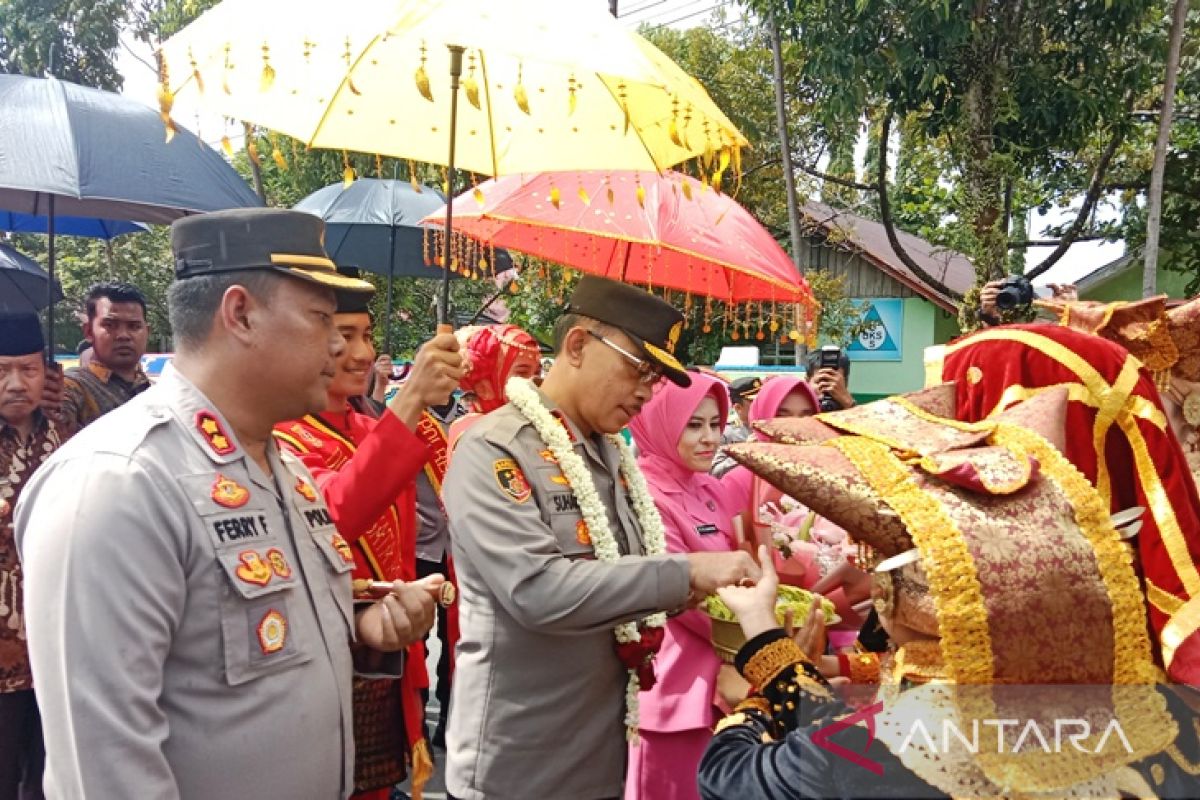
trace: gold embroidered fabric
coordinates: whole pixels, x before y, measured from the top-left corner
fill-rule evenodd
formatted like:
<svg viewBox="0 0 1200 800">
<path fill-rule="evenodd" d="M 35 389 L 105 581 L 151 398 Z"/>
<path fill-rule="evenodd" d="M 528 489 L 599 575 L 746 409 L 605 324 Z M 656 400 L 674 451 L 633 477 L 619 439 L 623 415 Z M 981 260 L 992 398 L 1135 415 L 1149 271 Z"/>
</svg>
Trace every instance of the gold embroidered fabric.
<svg viewBox="0 0 1200 800">
<path fill-rule="evenodd" d="M 743 671 L 743 676 L 751 685 L 760 689 L 769 685 L 784 669 L 807 662 L 807 658 L 796 643 L 789 638 L 784 638 L 772 642 L 758 650 L 749 661 Z"/>
</svg>

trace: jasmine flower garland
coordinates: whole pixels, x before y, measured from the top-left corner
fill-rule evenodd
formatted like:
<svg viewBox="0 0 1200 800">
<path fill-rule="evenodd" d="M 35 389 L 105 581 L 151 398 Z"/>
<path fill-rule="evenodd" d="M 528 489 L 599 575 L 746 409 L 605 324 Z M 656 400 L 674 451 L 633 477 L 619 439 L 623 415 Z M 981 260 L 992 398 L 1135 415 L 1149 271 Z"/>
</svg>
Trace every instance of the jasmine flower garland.
<svg viewBox="0 0 1200 800">
<path fill-rule="evenodd" d="M 531 381 L 521 378 L 510 378 L 506 385 L 506 398 L 532 425 L 556 459 L 573 492 L 588 530 L 597 560 L 615 564 L 621 557 L 608 517 L 583 458 L 575 452 L 567 429 L 542 403 Z M 625 662 L 627 653 L 636 653 L 637 666 L 628 666 L 625 721 L 627 739 L 637 743 L 639 722 L 638 693 L 644 687 L 645 677 L 660 643 L 667 616 L 661 612 L 646 616 L 639 622 L 621 623 L 614 628 L 619 654 Z M 620 435 L 609 434 L 605 437 L 620 453 L 620 472 L 626 482 L 633 509 L 642 529 L 644 550 L 648 556 L 666 553 L 665 531 L 660 515 L 630 448 Z M 636 644 L 643 642 L 645 634 L 646 647 L 639 649 Z"/>
</svg>

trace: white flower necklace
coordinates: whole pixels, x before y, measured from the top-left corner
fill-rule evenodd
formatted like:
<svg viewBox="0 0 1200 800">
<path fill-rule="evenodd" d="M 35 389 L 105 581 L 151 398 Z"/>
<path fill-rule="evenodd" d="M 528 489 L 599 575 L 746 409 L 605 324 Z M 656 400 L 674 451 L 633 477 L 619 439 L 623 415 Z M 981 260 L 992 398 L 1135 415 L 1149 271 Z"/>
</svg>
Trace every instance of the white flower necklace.
<svg viewBox="0 0 1200 800">
<path fill-rule="evenodd" d="M 575 452 L 567 429 L 542 403 L 530 380 L 515 377 L 508 380 L 505 390 L 507 399 L 529 421 L 556 459 L 577 500 L 597 558 L 601 561 L 615 564 L 621 555 L 612 531 L 605 506 L 601 501 L 593 480 L 582 457 Z M 660 515 L 631 449 L 620 435 L 609 434 L 605 437 L 620 453 L 620 473 L 626 482 L 633 509 L 643 531 L 643 546 L 647 556 L 666 553 L 665 530 Z M 644 617 L 640 622 L 621 623 L 613 628 L 618 647 L 642 641 L 642 629 L 657 629 L 648 638 L 661 639 L 661 631 L 666 623 L 666 614 L 659 612 Z M 639 722 L 638 697 L 642 679 L 638 668 L 630 667 L 628 673 L 625 722 L 627 739 L 637 743 Z M 649 668 L 655 654 L 650 652 L 643 655 L 643 668 Z"/>
</svg>

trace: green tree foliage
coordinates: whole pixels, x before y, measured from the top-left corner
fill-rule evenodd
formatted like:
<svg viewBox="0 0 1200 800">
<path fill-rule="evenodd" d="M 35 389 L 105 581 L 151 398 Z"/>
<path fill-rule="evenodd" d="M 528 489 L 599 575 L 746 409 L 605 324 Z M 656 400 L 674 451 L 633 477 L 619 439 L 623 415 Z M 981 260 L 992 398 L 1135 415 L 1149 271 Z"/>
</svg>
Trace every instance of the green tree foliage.
<svg viewBox="0 0 1200 800">
<path fill-rule="evenodd" d="M 125 0 L 0 0 L 0 72 L 40 76 L 50 73 L 62 79 L 100 88 L 118 91 L 123 83 L 115 65 L 115 53 L 119 43 L 118 32 L 126 11 Z"/>
<path fill-rule="evenodd" d="M 797 76 L 787 89 L 805 108 L 816 136 L 829 140 L 865 117 L 899 127 L 902 158 L 910 160 L 896 174 L 897 220 L 925 216 L 926 228 L 955 227 L 954 233 L 931 238 L 954 242 L 976 261 L 980 283 L 1005 271 L 1009 246 L 1006 192 L 1012 187 L 1015 208 L 1075 200 L 1089 188 L 1092 175 L 1107 165 L 1102 155 L 1131 132 L 1130 107 L 1154 86 L 1164 40 L 1163 4 L 1154 0 L 1091 0 L 1069 3 L 1023 3 L 995 0 L 747 0 L 753 11 L 783 19 Z M 1072 181 L 1050 184 L 1051 176 L 1071 175 Z M 867 184 L 879 184 L 878 173 L 866 177 Z M 919 174 L 917 186 L 905 183 Z"/>
</svg>

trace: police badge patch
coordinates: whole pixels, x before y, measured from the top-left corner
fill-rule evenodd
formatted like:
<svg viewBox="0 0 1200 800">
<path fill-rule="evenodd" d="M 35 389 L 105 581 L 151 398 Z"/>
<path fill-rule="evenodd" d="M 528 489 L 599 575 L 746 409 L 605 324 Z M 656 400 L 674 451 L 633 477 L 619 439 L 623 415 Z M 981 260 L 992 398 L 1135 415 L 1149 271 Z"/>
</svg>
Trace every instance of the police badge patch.
<svg viewBox="0 0 1200 800">
<path fill-rule="evenodd" d="M 512 459 L 501 459 L 494 462 L 494 473 L 497 483 L 501 489 L 517 503 L 523 503 L 529 500 L 531 493 L 531 488 L 518 464 Z"/>
</svg>

